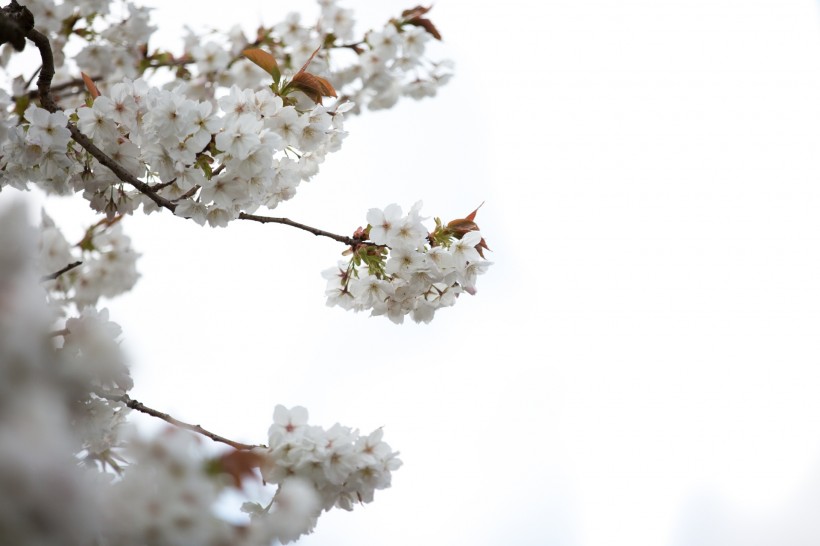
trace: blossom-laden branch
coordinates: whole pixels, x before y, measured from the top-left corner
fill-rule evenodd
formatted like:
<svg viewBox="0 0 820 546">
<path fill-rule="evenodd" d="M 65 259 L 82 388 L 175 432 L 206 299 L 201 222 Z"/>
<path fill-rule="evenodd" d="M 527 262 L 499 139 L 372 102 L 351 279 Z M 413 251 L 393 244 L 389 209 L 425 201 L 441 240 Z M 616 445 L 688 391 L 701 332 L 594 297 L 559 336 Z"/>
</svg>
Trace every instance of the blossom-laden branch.
<svg viewBox="0 0 820 546">
<path fill-rule="evenodd" d="M 104 219 L 87 229 L 79 243 L 71 245 L 45 212 L 38 229 L 32 228 L 22 206 L 0 210 L 0 263 L 8 264 L 10 290 L 0 290 L 0 387 L 0 401 L 6 410 L 0 416 L 0 479 L 0 498 L 16 499 L 0 516 L 6 543 L 138 544 L 147 542 L 250 546 L 289 542 L 311 531 L 322 511 L 372 502 L 375 491 L 389 487 L 392 474 L 402 463 L 377 429 L 367 435 L 338 423 L 328 429 L 308 424 L 306 409 L 276 407 L 264 446 L 239 443 L 147 406 L 129 396 L 133 383 L 117 325 L 97 302 L 129 291 L 137 281 L 137 256 L 118 220 L 142 206 L 145 213 L 162 208 L 203 225 L 222 226 L 235 219 L 282 224 L 348 244 L 348 278 L 334 290 L 352 294 L 355 309 L 370 305 L 396 319 L 416 308 L 413 319 L 426 320 L 437 307 L 450 304 L 458 292 L 471 290 L 471 248 L 478 245 L 475 223 L 440 224 L 432 234 L 422 227 L 416 206 L 408 218 L 399 218 L 394 207 L 368 214 L 369 225 L 346 237 L 285 219 L 250 214 L 295 196 L 296 185 L 313 177 L 326 155 L 339 150 L 344 136 L 344 114 L 353 104 L 320 105 L 323 97 L 340 93 L 369 108 L 390 108 L 400 96 L 430 97 L 447 77 L 423 55 L 424 42 L 439 33 L 423 16 L 429 8 L 414 8 L 356 43 L 351 13 L 329 0 L 321 0 L 320 23 L 305 28 L 292 17 L 283 25 L 258 32 L 255 44 L 283 63 L 276 86 L 265 86 L 250 64 L 228 62 L 248 40 L 234 33 L 226 46 L 191 35 L 183 58 L 165 57 L 161 51 L 148 55 L 147 44 L 153 30 L 146 10 L 123 0 L 122 21 L 106 26 L 112 0 L 58 3 L 32 2 L 30 11 L 13 0 L 0 10 L 0 41 L 21 50 L 31 39 L 43 62 L 23 83 L 17 98 L 0 89 L 0 185 L 23 190 L 35 183 L 49 194 L 81 194 Z M 245 503 L 241 509 L 251 516 L 246 526 L 218 516 L 224 490 L 251 477 L 276 487 L 270 504 Z M 83 91 L 76 81 L 65 94 L 52 84 L 70 37 L 84 39 L 88 45 L 72 59 L 90 96 L 84 103 L 66 98 Z M 172 429 L 148 442 L 126 432 L 127 408 L 164 420 Z M 180 87 L 157 87 L 139 76 L 159 66 L 173 67 Z M 330 62 L 335 43 L 354 44 L 355 60 L 346 68 Z M 197 434 L 232 448 L 213 458 L 203 452 Z M 88 74 L 109 78 L 101 93 Z M 23 92 L 36 80 L 38 104 Z"/>
<path fill-rule="evenodd" d="M 76 192 L 81 188 L 94 209 L 105 212 L 110 219 L 132 212 L 142 203 L 144 209 L 163 208 L 202 225 L 223 226 L 234 219 L 286 225 L 346 244 L 349 260 L 326 272 L 328 304 L 384 316 L 399 324 L 408 313 L 417 322 L 430 322 L 438 308 L 452 306 L 461 293 L 476 294 L 475 281 L 488 267 L 483 251 L 489 249 L 474 220 L 476 212 L 446 225 L 438 219 L 432 233 L 421 224 L 420 201 L 405 218 L 397 204 L 368 212 L 368 225 L 347 237 L 287 219 L 248 213 L 262 206 L 272 207 L 293 195 L 298 179 L 308 180 L 326 153 L 337 150 L 344 135 L 342 114 L 352 106 L 338 103 L 331 109 L 320 105 L 322 97 L 337 95 L 331 82 L 306 70 L 322 49 L 315 48 L 297 73 L 287 78 L 274 54 L 260 49 L 245 49 L 242 54 L 261 68 L 274 80 L 270 86 L 255 92 L 232 87 L 229 95 L 219 99 L 217 112 L 213 103 L 181 98 L 168 91 L 149 87 L 144 80 L 116 84 L 103 96 L 92 79 L 81 74 L 92 99 L 74 112 L 60 112 L 50 92 L 54 66 L 49 40 L 32 26 L 26 33 L 42 54 L 42 66 L 37 83 L 44 110 L 31 105 L 26 110 L 27 132 L 17 132 L 19 147 L 9 147 L 8 158 L 20 153 L 56 192 L 70 184 Z M 388 50 L 395 49 L 398 29 L 368 35 L 368 40 Z M 426 7 L 402 13 L 406 24 L 417 29 L 427 28 Z M 27 164 L 5 164 L 13 185 L 32 178 Z M 297 89 L 317 105 L 302 107 L 291 94 Z M 120 183 L 126 183 L 137 191 L 125 192 Z M 131 173 L 148 173 L 146 181 Z M 44 159 L 40 164 L 30 160 L 38 155 Z M 71 161 L 83 163 L 81 173 Z"/>
<path fill-rule="evenodd" d="M 214 441 L 225 444 L 237 450 L 251 450 L 257 447 L 266 447 L 247 444 L 234 441 L 209 431 L 200 426 L 187 423 L 179 420 L 166 413 L 161 412 L 147 406 L 125 394 L 121 395 L 116 395 L 105 393 L 96 393 L 101 397 L 105 398 L 112 401 L 120 402 L 132 409 L 160 419 L 169 423 L 179 428 L 189 430 L 209 438 Z"/>
<path fill-rule="evenodd" d="M 177 209 L 177 204 L 162 196 L 149 185 L 133 175 L 124 167 L 94 144 L 92 140 L 87 136 L 73 123 L 69 121 L 67 127 L 71 134 L 72 138 L 101 164 L 111 170 L 119 180 L 132 186 L 150 199 L 159 207 L 173 212 Z M 37 83 L 40 101 L 44 108 L 52 113 L 57 112 L 58 108 L 51 94 L 51 82 L 55 72 L 53 56 L 48 38 L 32 27 L 27 31 L 26 36 L 38 47 L 42 60 L 42 66 Z M 291 220 L 287 218 L 257 215 L 240 212 L 237 218 L 262 223 L 274 223 L 290 226 L 320 236 L 329 238 L 347 245 L 354 246 L 366 242 L 366 240 L 340 235 Z M 17 6 L 23 10 L 28 11 L 25 7 Z M 15 0 L 11 5 L 17 5 Z"/>
</svg>

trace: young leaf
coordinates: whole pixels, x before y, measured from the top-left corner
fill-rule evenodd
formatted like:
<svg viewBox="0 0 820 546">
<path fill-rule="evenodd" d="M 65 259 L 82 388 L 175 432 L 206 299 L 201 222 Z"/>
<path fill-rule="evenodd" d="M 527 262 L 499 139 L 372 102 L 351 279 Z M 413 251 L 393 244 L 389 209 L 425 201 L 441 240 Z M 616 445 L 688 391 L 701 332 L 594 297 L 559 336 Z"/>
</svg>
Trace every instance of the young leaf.
<svg viewBox="0 0 820 546">
<path fill-rule="evenodd" d="M 402 17 L 406 19 L 418 17 L 425 14 L 431 10 L 432 6 L 426 8 L 420 5 L 413 8 L 406 10 L 402 11 Z"/>
<path fill-rule="evenodd" d="M 214 461 L 212 461 L 212 470 L 219 472 L 228 474 L 231 478 L 233 484 L 237 489 L 241 488 L 241 481 L 246 476 L 254 476 L 254 469 L 258 468 L 262 463 L 262 457 L 257 453 L 250 451 L 242 451 L 236 450 L 223 455 Z"/>
<path fill-rule="evenodd" d="M 277 86 L 281 77 L 281 72 L 274 56 L 268 52 L 258 48 L 249 48 L 242 52 L 243 55 L 254 63 L 262 68 L 272 76 Z"/>
<path fill-rule="evenodd" d="M 474 221 L 478 211 L 484 203 L 478 206 L 478 207 L 464 218 L 450 221 L 447 225 L 448 230 L 458 239 L 460 239 L 467 233 L 471 231 L 478 231 L 479 227 Z M 475 247 L 483 259 L 484 257 L 483 250 L 490 250 L 484 238 L 483 237 Z"/>
<path fill-rule="evenodd" d="M 477 208 L 466 217 L 467 220 L 473 221 L 479 209 L 483 206 L 484 202 L 482 202 Z"/>
<path fill-rule="evenodd" d="M 322 104 L 322 97 L 337 97 L 336 90 L 328 80 L 305 71 L 321 48 L 321 45 L 313 52 L 309 58 L 294 76 L 288 85 L 301 91 L 317 104 Z"/>
<path fill-rule="evenodd" d="M 297 73 L 297 74 L 305 72 L 306 69 L 312 61 L 321 48 L 321 45 L 314 50 L 314 51 L 308 59 L 303 65 Z"/>
<path fill-rule="evenodd" d="M 402 12 L 402 16 L 404 23 L 414 26 L 420 26 L 437 40 L 441 41 L 442 39 L 441 35 L 433 23 L 427 18 L 423 17 L 432 7 L 424 7 L 419 5 L 411 9 Z"/>
<path fill-rule="evenodd" d="M 336 91 L 329 81 L 325 79 L 307 72 L 300 71 L 292 79 L 290 85 L 306 94 L 312 100 L 318 104 L 322 104 L 322 97 L 337 97 Z"/>
<path fill-rule="evenodd" d="M 98 89 L 96 85 L 90 77 L 85 73 L 81 71 L 81 76 L 87 88 L 93 99 L 97 98 L 101 94 Z"/>
<path fill-rule="evenodd" d="M 414 26 L 419 26 L 423 28 L 437 40 L 442 41 L 442 36 L 434 25 L 429 19 L 425 18 L 413 18 L 415 19 L 408 20 L 407 23 Z"/>
</svg>

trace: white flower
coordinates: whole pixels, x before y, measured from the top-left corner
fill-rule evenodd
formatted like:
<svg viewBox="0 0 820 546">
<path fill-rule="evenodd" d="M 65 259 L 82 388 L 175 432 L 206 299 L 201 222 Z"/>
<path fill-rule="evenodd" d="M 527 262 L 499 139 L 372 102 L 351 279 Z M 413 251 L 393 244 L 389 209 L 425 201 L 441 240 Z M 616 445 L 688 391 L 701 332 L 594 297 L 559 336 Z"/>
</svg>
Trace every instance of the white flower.
<svg viewBox="0 0 820 546">
<path fill-rule="evenodd" d="M 303 131 L 309 122 L 308 116 L 301 116 L 293 106 L 288 106 L 281 109 L 274 115 L 266 120 L 266 126 L 272 131 L 280 135 L 286 144 L 292 146 L 299 146 Z"/>
<path fill-rule="evenodd" d="M 254 92 L 249 89 L 243 90 L 236 86 L 232 86 L 228 95 L 219 99 L 219 106 L 226 114 L 226 122 L 244 115 L 256 113 L 256 102 Z"/>
<path fill-rule="evenodd" d="M 401 41 L 398 31 L 394 25 L 388 23 L 381 32 L 370 32 L 367 36 L 367 40 L 379 56 L 385 58 L 391 58 L 395 56 L 398 50 L 399 45 Z"/>
<path fill-rule="evenodd" d="M 308 412 L 304 407 L 298 406 L 288 409 L 282 405 L 276 405 L 273 416 L 273 423 L 268 432 L 271 448 L 284 441 L 290 441 L 304 434 L 308 419 Z"/>
<path fill-rule="evenodd" d="M 185 199 L 178 202 L 174 211 L 175 215 L 185 218 L 189 218 L 200 225 L 204 225 L 207 218 L 208 209 L 203 203 L 189 199 Z"/>
<path fill-rule="evenodd" d="M 421 27 L 413 26 L 405 26 L 401 35 L 403 51 L 406 56 L 418 58 L 422 56 L 424 52 L 426 42 L 433 36 Z"/>
<path fill-rule="evenodd" d="M 175 92 L 164 90 L 150 95 L 151 106 L 145 116 L 149 131 L 154 131 L 158 134 L 165 145 L 172 145 L 198 130 L 194 122 L 196 116 L 195 111 L 197 103 L 187 99 Z"/>
<path fill-rule="evenodd" d="M 454 242 L 450 249 L 454 260 L 455 260 L 456 266 L 462 269 L 469 263 L 480 261 L 480 256 L 476 248 L 481 240 L 481 234 L 477 231 L 470 231 L 462 236 L 462 238 Z"/>
<path fill-rule="evenodd" d="M 51 113 L 34 105 L 30 105 L 26 110 L 25 117 L 29 120 L 30 124 L 27 136 L 28 142 L 35 142 L 45 150 L 53 150 L 59 152 L 65 152 L 70 138 L 70 133 L 66 126 L 68 121 L 66 115 L 62 112 Z"/>
<path fill-rule="evenodd" d="M 390 204 L 384 210 L 374 208 L 369 210 L 367 214 L 367 223 L 371 226 L 370 233 L 370 239 L 377 244 L 387 244 L 389 238 L 393 236 L 401 220 L 402 214 L 401 208 L 396 204 Z"/>
<path fill-rule="evenodd" d="M 230 61 L 230 56 L 223 46 L 213 41 L 193 48 L 191 53 L 197 64 L 197 66 L 202 73 L 214 72 L 225 69 Z"/>
<path fill-rule="evenodd" d="M 225 127 L 223 131 L 216 136 L 216 145 L 218 149 L 227 153 L 237 159 L 245 159 L 261 144 L 259 134 L 262 127 L 262 122 L 256 118 L 255 114 L 243 114 L 233 120 Z"/>
<path fill-rule="evenodd" d="M 370 307 L 378 303 L 383 302 L 394 293 L 395 289 L 390 283 L 373 275 L 366 275 L 356 279 L 351 279 L 349 288 L 350 292 L 357 300 L 357 304 L 363 307 Z"/>
</svg>

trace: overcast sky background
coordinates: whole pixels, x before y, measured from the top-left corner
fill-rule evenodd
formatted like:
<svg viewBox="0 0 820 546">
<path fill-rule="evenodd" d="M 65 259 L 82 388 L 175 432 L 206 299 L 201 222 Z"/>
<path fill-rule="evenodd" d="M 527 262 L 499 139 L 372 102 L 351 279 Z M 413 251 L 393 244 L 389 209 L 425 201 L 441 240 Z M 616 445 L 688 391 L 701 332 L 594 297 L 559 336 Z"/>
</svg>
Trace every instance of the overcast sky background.
<svg viewBox="0 0 820 546">
<path fill-rule="evenodd" d="M 456 76 L 437 98 L 351 119 L 343 150 L 328 159 L 318 176 L 275 213 L 342 234 L 364 224 L 367 208 L 424 201 L 423 214 L 453 219 L 485 202 L 477 218 L 496 263 L 479 282 L 477 297 L 464 296 L 429 325 L 402 325 L 324 307 L 322 270 L 334 265 L 343 247 L 285 227 L 237 224 L 221 230 L 204 229 L 166 214 L 128 219 L 126 229 L 140 253 L 142 278 L 133 292 L 110 303 L 112 319 L 122 324 L 135 375 L 135 399 L 239 441 L 264 442 L 275 404 L 307 406 L 314 424 L 342 423 L 369 431 L 379 426 L 406 463 L 372 505 L 325 515 L 303 544 L 344 546 L 475 545 L 634 546 L 795 545 L 820 543 L 820 343 L 820 100 L 820 13 L 816 2 L 791 0 L 461 1 L 439 0 L 430 14 L 446 40 L 436 51 L 456 62 Z M 293 10 L 316 14 L 313 2 L 232 2 L 162 3 L 155 16 L 162 44 L 179 47 L 180 26 L 274 23 Z M 362 30 L 378 25 L 413 3 L 352 0 Z M 70 233 L 93 221 L 63 200 L 52 209 Z"/>
</svg>

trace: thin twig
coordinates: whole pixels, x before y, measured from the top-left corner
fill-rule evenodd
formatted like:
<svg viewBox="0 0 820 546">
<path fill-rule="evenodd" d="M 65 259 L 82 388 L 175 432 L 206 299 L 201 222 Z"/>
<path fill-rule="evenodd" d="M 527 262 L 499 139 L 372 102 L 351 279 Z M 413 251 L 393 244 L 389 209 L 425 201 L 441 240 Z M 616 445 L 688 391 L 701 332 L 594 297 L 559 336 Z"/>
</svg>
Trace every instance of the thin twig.
<svg viewBox="0 0 820 546">
<path fill-rule="evenodd" d="M 364 240 L 332 233 L 316 228 L 282 217 L 273 217 L 254 215 L 242 212 L 239 215 L 239 219 L 254 221 L 261 223 L 274 223 L 286 225 L 312 233 L 313 235 L 327 237 L 350 246 L 355 246 L 359 244 L 366 243 Z"/>
<path fill-rule="evenodd" d="M 29 87 L 34 80 L 34 79 L 39 73 L 40 69 L 39 67 L 25 83 L 23 87 L 23 89 L 25 89 Z"/>
<path fill-rule="evenodd" d="M 237 442 L 221 436 L 207 430 L 198 425 L 193 425 L 179 420 L 167 414 L 151 408 L 126 395 L 116 395 L 104 393 L 96 393 L 97 395 L 110 400 L 124 403 L 129 408 L 163 420 L 177 427 L 192 431 L 199 434 L 207 437 L 216 442 L 224 443 L 238 450 L 251 450 L 257 447 L 266 447 Z"/>
<path fill-rule="evenodd" d="M 70 264 L 51 274 L 45 275 L 40 278 L 40 282 L 45 282 L 55 280 L 63 274 L 79 266 L 84 262 L 80 261 L 77 261 Z"/>
<path fill-rule="evenodd" d="M 77 88 L 81 91 L 85 86 L 85 81 L 80 78 L 76 78 L 50 87 L 50 92 L 57 93 L 73 88 Z M 22 95 L 12 97 L 12 100 L 16 102 L 18 100 L 23 96 L 26 96 L 31 99 L 36 98 L 40 96 L 40 89 L 33 89 Z M 100 77 L 91 77 L 92 81 L 97 81 L 103 78 Z"/>
<path fill-rule="evenodd" d="M 329 46 L 327 49 L 350 49 L 354 51 L 358 54 L 361 54 L 363 51 L 362 45 L 363 45 L 367 42 L 363 40 L 358 42 L 345 44 L 338 44 Z"/>
<path fill-rule="evenodd" d="M 170 181 L 167 182 L 154 184 L 150 186 L 151 190 L 155 192 L 156 192 L 170 186 L 176 182 L 177 178 L 175 178 Z"/>
</svg>

